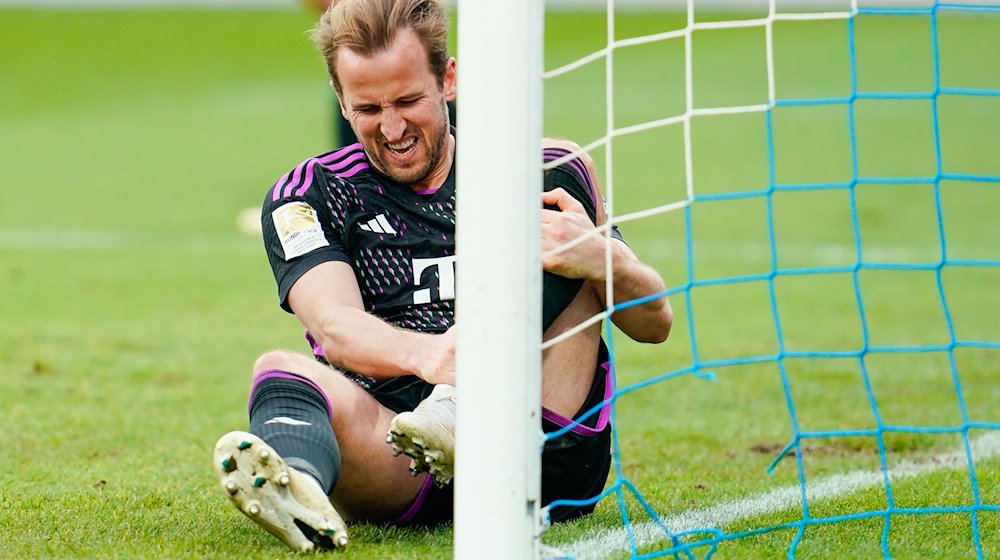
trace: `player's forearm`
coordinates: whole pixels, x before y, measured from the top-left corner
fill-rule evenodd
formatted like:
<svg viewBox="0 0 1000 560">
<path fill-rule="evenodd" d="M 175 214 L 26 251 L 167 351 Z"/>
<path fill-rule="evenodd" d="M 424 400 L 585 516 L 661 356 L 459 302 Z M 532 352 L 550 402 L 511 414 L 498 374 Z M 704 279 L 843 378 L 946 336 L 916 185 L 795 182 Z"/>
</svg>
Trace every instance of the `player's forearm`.
<svg viewBox="0 0 1000 560">
<path fill-rule="evenodd" d="M 625 246 L 614 242 L 612 246 L 612 264 L 614 303 L 619 304 L 632 301 L 665 292 L 665 285 L 659 274 L 652 268 L 636 259 Z M 656 343 L 663 342 L 669 334 L 673 319 L 672 309 L 666 296 L 662 295 L 649 300 L 617 311 L 612 315 L 613 322 L 626 334 L 637 341 Z M 603 301 L 605 297 L 607 276 L 605 272 L 592 279 Z"/>
<path fill-rule="evenodd" d="M 334 365 L 365 375 L 378 378 L 415 374 L 425 378 L 430 377 L 439 366 L 431 363 L 441 361 L 439 354 L 448 352 L 440 348 L 439 335 L 409 331 L 397 328 L 361 310 L 344 306 L 333 316 L 322 319 L 318 333 L 312 333 L 322 347 L 327 360 Z"/>
</svg>

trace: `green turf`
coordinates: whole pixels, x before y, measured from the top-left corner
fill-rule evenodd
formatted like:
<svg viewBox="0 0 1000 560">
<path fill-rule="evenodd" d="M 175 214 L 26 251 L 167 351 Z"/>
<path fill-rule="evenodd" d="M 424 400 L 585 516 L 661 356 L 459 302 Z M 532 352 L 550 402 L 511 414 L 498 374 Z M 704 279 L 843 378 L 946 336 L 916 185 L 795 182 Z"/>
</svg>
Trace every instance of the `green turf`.
<svg viewBox="0 0 1000 560">
<path fill-rule="evenodd" d="M 298 322 L 280 311 L 260 241 L 235 233 L 236 212 L 260 202 L 267 185 L 302 158 L 329 147 L 331 100 L 322 66 L 305 36 L 311 17 L 295 12 L 111 11 L 0 11 L 0 159 L 6 182 L 0 196 L 0 420 L 7 427 L 0 439 L 0 556 L 15 558 L 278 558 L 295 556 L 233 509 L 218 490 L 208 460 L 217 436 L 244 427 L 249 368 L 257 354 L 274 347 L 305 349 Z M 787 402 L 790 397 L 801 430 L 871 429 L 876 425 L 857 358 L 785 359 L 788 396 L 775 363 L 714 368 L 714 382 L 686 375 L 624 395 L 617 401 L 622 470 L 657 511 L 667 516 L 799 483 L 794 458 L 785 459 L 770 476 L 765 469 L 794 434 Z M 865 261 L 930 264 L 942 259 L 932 184 L 844 189 L 776 193 L 771 200 L 778 267 L 849 266 L 856 262 L 852 215 L 857 214 Z M 700 361 L 774 355 L 780 349 L 766 283 L 702 287 L 673 298 L 677 321 L 669 343 L 650 347 L 614 339 L 621 383 L 628 386 L 692 363 L 691 318 Z M 773 267 L 768 240 L 767 198 L 696 203 L 691 214 L 695 268 L 688 270 L 683 211 L 621 223 L 630 245 L 674 286 L 722 276 L 767 274 Z M 781 277 L 774 284 L 785 350 L 857 351 L 863 340 L 851 273 Z M 868 355 L 865 370 L 884 424 L 949 427 L 963 422 L 947 353 Z M 733 193 L 764 190 L 769 183 L 765 118 L 755 113 L 694 118 L 691 132 L 696 193 Z M 859 275 L 871 345 L 935 345 L 949 342 L 933 272 L 863 270 Z M 859 172 L 866 176 L 934 174 L 929 101 L 864 100 L 855 105 Z M 851 178 L 851 156 L 845 107 L 780 107 L 773 112 L 778 183 L 835 182 Z M 683 132 L 677 124 L 615 139 L 610 200 L 617 215 L 684 199 Z M 781 98 L 843 96 L 850 93 L 845 21 L 775 24 L 776 91 Z M 932 77 L 927 19 L 870 17 L 857 20 L 859 88 L 869 91 L 927 91 Z M 763 31 L 734 29 L 695 34 L 695 107 L 765 103 Z M 615 56 L 614 123 L 622 127 L 684 111 L 682 39 L 618 51 Z M 1000 105 L 995 97 L 948 97 L 938 104 L 945 171 L 1000 175 L 995 156 Z M 997 260 L 1000 235 L 994 217 L 1000 195 L 995 183 L 943 181 L 939 193 L 948 258 Z M 941 77 L 945 86 L 1000 89 L 1000 51 L 990 47 L 1000 27 L 997 17 L 941 17 Z M 546 133 L 589 142 L 604 134 L 604 63 L 597 62 L 546 84 Z M 941 275 L 958 339 L 997 341 L 998 272 L 988 267 L 947 267 Z M 973 557 L 969 515 L 944 513 L 930 516 L 893 515 L 888 544 L 895 558 Z M 880 557 L 884 517 L 867 518 L 807 527 L 796 554 L 807 559 Z M 450 558 L 452 530 L 415 531 L 360 525 L 352 528 L 352 558 Z M 996 349 L 957 349 L 954 356 L 968 416 L 972 421 L 1000 422 Z M 879 467 L 876 437 L 805 440 L 802 461 L 808 480 Z M 973 500 L 967 472 L 943 470 L 892 484 L 894 507 L 969 506 Z M 548 20 L 548 69 L 600 49 L 606 36 L 604 17 L 561 12 Z M 961 446 L 955 435 L 887 433 L 888 462 L 921 461 Z M 721 543 L 713 558 L 783 557 L 796 534 L 792 528 Z M 617 504 L 609 497 L 590 518 L 551 528 L 544 541 L 559 547 L 621 524 Z M 877 488 L 809 505 L 814 520 L 887 508 L 886 490 Z M 624 38 L 683 26 L 683 18 L 660 13 L 621 13 L 615 35 Z M 981 504 L 1000 503 L 1000 463 L 996 459 L 976 461 Z M 1000 513 L 981 511 L 977 519 L 986 558 L 1000 556 Z M 744 519 L 722 529 L 734 533 L 800 521 L 801 509 Z M 634 520 L 646 521 L 634 500 L 626 503 Z M 600 148 L 594 155 L 604 170 L 608 159 Z"/>
</svg>

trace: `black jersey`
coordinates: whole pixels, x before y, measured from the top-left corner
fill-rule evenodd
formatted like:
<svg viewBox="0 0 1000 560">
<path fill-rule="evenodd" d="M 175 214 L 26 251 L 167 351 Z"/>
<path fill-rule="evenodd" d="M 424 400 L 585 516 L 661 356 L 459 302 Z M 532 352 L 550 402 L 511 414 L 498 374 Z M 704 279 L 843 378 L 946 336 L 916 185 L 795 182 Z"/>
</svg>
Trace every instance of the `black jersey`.
<svg viewBox="0 0 1000 560">
<path fill-rule="evenodd" d="M 277 284 L 281 306 L 288 311 L 287 295 L 295 281 L 313 266 L 328 261 L 348 262 L 354 270 L 366 310 L 396 326 L 426 332 L 443 332 L 454 322 L 455 274 L 455 171 L 453 166 L 444 184 L 433 193 L 421 194 L 384 176 L 371 165 L 360 143 L 352 145 L 306 160 L 285 175 L 267 192 L 262 215 L 264 242 Z M 545 173 L 545 190 L 561 186 L 584 205 L 591 220 L 596 221 L 596 207 L 603 202 L 581 162 L 572 160 Z M 572 299 L 583 282 L 545 274 L 546 307 L 561 311 Z M 569 153 L 561 149 L 545 149 L 543 159 L 550 162 Z"/>
<path fill-rule="evenodd" d="M 455 289 L 454 256 L 455 204 L 454 169 L 443 186 L 430 194 L 420 194 L 384 176 L 371 166 L 360 144 L 354 144 L 305 161 L 280 179 L 266 195 L 262 217 L 265 245 L 278 286 L 281 305 L 288 311 L 287 295 L 295 281 L 310 268 L 324 261 L 342 261 L 350 264 L 355 273 L 366 310 L 396 326 L 427 332 L 442 332 L 452 324 Z"/>
</svg>

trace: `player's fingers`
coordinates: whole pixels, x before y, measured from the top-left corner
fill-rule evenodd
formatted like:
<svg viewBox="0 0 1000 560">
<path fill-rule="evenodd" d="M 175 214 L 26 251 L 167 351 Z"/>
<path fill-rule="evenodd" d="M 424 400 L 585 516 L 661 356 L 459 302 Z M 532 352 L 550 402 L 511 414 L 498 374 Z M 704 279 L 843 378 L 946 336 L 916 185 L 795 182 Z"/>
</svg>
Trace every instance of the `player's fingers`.
<svg viewBox="0 0 1000 560">
<path fill-rule="evenodd" d="M 546 224 L 551 223 L 557 221 L 560 217 L 561 211 L 547 209 L 543 208 L 541 211 L 541 223 Z"/>
<path fill-rule="evenodd" d="M 543 203 L 557 206 L 561 211 L 584 212 L 583 205 L 569 194 L 565 189 L 559 187 L 543 193 Z"/>
</svg>

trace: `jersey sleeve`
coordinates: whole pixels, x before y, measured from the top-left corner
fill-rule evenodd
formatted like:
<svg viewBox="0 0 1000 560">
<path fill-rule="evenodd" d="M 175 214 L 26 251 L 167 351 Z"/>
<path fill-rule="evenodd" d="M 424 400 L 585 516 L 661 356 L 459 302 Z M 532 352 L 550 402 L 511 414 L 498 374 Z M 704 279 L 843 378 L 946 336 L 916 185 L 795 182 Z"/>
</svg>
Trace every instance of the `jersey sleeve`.
<svg viewBox="0 0 1000 560">
<path fill-rule="evenodd" d="M 278 288 L 279 303 L 286 311 L 291 312 L 287 299 L 291 287 L 305 272 L 323 262 L 334 261 L 350 262 L 343 242 L 342 221 L 333 217 L 333 205 L 328 204 L 328 177 L 322 165 L 316 159 L 308 159 L 284 176 L 268 191 L 263 204 L 261 220 L 264 245 Z"/>
<path fill-rule="evenodd" d="M 546 192 L 561 187 L 583 205 L 592 222 L 596 225 L 597 221 L 597 204 L 604 204 L 603 198 L 594 184 L 584 164 L 578 159 L 572 159 L 556 167 L 545 171 L 543 184 Z M 561 148 L 549 148 L 544 151 L 544 162 L 550 162 L 567 155 L 571 152 Z M 624 241 L 617 227 L 612 224 L 611 231 L 611 236 L 616 239 Z M 550 209 L 558 209 L 552 206 L 546 207 Z"/>
</svg>

